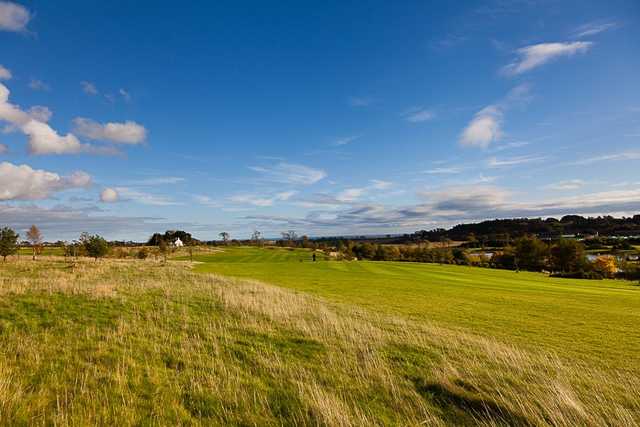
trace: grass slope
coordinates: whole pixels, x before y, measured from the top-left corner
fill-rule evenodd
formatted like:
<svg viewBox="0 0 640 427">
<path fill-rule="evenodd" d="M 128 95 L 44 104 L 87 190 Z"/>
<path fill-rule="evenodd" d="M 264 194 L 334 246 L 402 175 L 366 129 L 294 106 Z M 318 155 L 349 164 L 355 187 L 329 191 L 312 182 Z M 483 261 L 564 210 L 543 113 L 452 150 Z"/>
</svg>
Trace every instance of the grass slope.
<svg viewBox="0 0 640 427">
<path fill-rule="evenodd" d="M 469 333 L 325 301 L 319 298 L 260 283 L 192 273 L 187 263 L 171 263 L 167 267 L 150 261 L 81 261 L 73 268 L 60 259 L 0 263 L 0 423 L 6 425 L 314 425 L 345 426 L 400 425 L 592 425 L 597 424 L 640 425 L 639 378 L 628 373 L 576 363 L 568 364 L 544 352 L 526 350 Z"/>
<path fill-rule="evenodd" d="M 636 375 L 640 373 L 640 286 L 631 282 L 554 279 L 542 274 L 445 265 L 389 262 L 311 262 L 310 252 L 302 250 L 249 248 L 228 248 L 224 253 L 197 256 L 196 260 L 202 262 L 195 270 L 202 272 L 213 272 L 230 276 L 256 279 L 347 303 L 398 315 L 405 315 L 415 320 L 435 322 L 445 326 L 500 339 L 507 342 L 531 348 L 542 348 L 570 360 L 584 360 L 594 365 L 632 370 Z"/>
</svg>

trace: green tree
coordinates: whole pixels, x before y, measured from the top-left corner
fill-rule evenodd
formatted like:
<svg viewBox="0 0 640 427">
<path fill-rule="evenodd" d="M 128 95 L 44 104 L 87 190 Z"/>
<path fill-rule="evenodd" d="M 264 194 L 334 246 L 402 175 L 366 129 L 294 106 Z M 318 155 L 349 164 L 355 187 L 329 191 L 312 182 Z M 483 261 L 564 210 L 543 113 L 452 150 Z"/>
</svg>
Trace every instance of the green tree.
<svg viewBox="0 0 640 427">
<path fill-rule="evenodd" d="M 528 235 L 517 239 L 514 243 L 516 268 L 531 271 L 541 271 L 545 266 L 549 251 L 549 249 L 547 245 L 535 236 Z"/>
<path fill-rule="evenodd" d="M 562 239 L 553 245 L 550 250 L 550 266 L 553 271 L 560 272 L 575 272 L 583 270 L 586 264 L 586 261 L 584 245 L 576 240 Z"/>
<path fill-rule="evenodd" d="M 96 262 L 100 258 L 108 254 L 110 247 L 107 241 L 102 237 L 98 235 L 89 235 L 85 233 L 81 236 L 81 241 L 88 256 L 95 258 Z"/>
<path fill-rule="evenodd" d="M 6 263 L 7 256 L 12 255 L 18 252 L 18 242 L 19 234 L 9 227 L 5 227 L 0 230 L 0 255 Z"/>
</svg>

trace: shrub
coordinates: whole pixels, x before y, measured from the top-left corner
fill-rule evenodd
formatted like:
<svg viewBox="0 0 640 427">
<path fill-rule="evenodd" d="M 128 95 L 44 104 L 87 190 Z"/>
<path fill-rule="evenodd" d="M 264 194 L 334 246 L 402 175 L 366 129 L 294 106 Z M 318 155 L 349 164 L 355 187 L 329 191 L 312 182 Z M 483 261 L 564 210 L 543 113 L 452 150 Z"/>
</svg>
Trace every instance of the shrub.
<svg viewBox="0 0 640 427">
<path fill-rule="evenodd" d="M 145 247 L 143 247 L 137 252 L 136 257 L 139 259 L 143 260 L 148 258 L 149 254 L 149 252 L 147 248 Z"/>
<path fill-rule="evenodd" d="M 93 257 L 97 262 L 97 259 L 106 256 L 110 249 L 109 243 L 105 239 L 98 235 L 93 235 L 83 234 L 81 237 L 81 241 L 84 248 L 88 256 Z"/>
</svg>

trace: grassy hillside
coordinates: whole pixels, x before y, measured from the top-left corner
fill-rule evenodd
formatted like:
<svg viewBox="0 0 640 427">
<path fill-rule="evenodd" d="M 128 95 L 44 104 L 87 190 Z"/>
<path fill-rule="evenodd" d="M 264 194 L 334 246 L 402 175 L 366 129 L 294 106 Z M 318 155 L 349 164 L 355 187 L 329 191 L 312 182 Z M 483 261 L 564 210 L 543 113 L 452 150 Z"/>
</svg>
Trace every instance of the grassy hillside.
<svg viewBox="0 0 640 427">
<path fill-rule="evenodd" d="M 640 374 L 640 289 L 637 283 L 610 280 L 600 281 L 553 279 L 539 273 L 517 272 L 460 266 L 390 262 L 311 262 L 311 252 L 302 250 L 244 248 L 230 248 L 222 253 L 199 256 L 195 259 L 203 263 L 195 268 L 201 272 L 213 272 L 238 277 L 253 278 L 329 298 L 334 301 L 353 304 L 391 314 L 407 316 L 414 320 L 431 322 L 532 348 L 541 348 L 572 360 L 581 359 L 593 364 L 633 370 Z"/>
<path fill-rule="evenodd" d="M 73 268 L 60 259 L 49 258 L 34 262 L 23 260 L 0 264 L 0 424 L 91 425 L 362 425 L 567 425 L 606 424 L 640 426 L 640 378 L 623 370 L 599 367 L 582 361 L 568 362 L 542 349 L 528 348 L 439 324 L 328 301 L 309 295 L 261 283 L 191 272 L 189 262 L 171 262 L 166 267 L 152 261 L 82 260 Z M 298 253 L 271 253 L 296 275 Z"/>
</svg>

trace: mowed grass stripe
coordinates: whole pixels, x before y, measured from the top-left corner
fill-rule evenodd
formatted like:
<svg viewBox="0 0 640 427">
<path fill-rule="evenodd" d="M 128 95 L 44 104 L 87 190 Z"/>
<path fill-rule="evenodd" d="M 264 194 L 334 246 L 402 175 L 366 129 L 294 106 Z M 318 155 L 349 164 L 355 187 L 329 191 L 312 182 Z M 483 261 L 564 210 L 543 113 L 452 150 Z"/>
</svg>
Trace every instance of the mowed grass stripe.
<svg viewBox="0 0 640 427">
<path fill-rule="evenodd" d="M 245 248 L 227 248 L 223 253 L 196 258 L 206 263 L 196 266 L 197 271 L 254 279 L 317 295 L 340 302 L 359 305 L 373 310 L 403 315 L 415 320 L 437 323 L 532 348 L 542 348 L 571 359 L 576 358 L 600 365 L 610 365 L 640 373 L 640 286 L 631 282 L 554 279 L 538 273 L 504 271 L 460 266 L 412 263 L 359 261 L 353 262 L 325 261 L 311 262 L 311 252 L 300 250 Z"/>
</svg>

